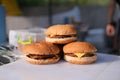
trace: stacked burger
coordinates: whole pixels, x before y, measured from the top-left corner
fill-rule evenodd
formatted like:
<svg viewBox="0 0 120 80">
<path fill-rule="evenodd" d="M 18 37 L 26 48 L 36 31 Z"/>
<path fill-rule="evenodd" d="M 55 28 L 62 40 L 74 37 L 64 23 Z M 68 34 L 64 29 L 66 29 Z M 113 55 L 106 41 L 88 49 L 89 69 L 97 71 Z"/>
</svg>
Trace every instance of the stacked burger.
<svg viewBox="0 0 120 80">
<path fill-rule="evenodd" d="M 23 51 L 26 55 L 25 57 L 28 62 L 32 64 L 52 64 L 58 62 L 60 59 L 59 51 L 60 52 L 59 48 L 55 45 L 51 43 L 45 42 L 35 42 L 24 46 Z"/>
<path fill-rule="evenodd" d="M 67 25 L 55 25 L 51 26 L 45 31 L 46 37 L 45 36 L 46 42 L 50 42 L 56 44 L 66 44 L 77 40 L 77 32 L 73 25 L 65 24 Z"/>
<path fill-rule="evenodd" d="M 61 24 L 57 25 L 54 25 L 49 27 L 45 32 L 46 37 L 45 38 L 46 42 L 49 42 L 54 44 L 59 47 L 60 51 L 61 58 L 63 59 L 63 46 L 66 44 L 73 42 L 77 40 L 77 32 L 73 25 L 68 24 L 64 25 L 59 25 Z"/>
<path fill-rule="evenodd" d="M 24 46 L 23 52 L 26 54 L 26 59 L 29 63 L 36 64 L 52 64 L 57 62 L 62 58 L 67 61 L 71 63 L 78 64 L 90 64 L 96 61 L 97 59 L 97 55 L 93 53 L 97 50 L 95 47 L 95 46 L 88 42 L 77 42 L 77 31 L 73 25 L 67 24 L 65 25 L 55 25 L 51 26 L 44 32 L 46 36 L 45 37 L 45 41 L 43 42 L 35 42 Z"/>
<path fill-rule="evenodd" d="M 97 56 L 98 55 L 94 54 L 97 49 L 90 43 L 86 42 L 74 42 L 70 43 L 66 45 L 63 47 L 64 53 L 64 59 L 69 62 L 71 63 L 78 64 L 90 64 L 96 61 L 97 60 Z"/>
<path fill-rule="evenodd" d="M 46 42 L 50 42 L 54 44 L 58 44 L 56 45 L 58 46 L 62 44 L 62 45 L 63 46 L 59 47 L 63 49 L 59 49 L 64 53 L 62 53 L 65 60 L 71 63 L 78 64 L 89 64 L 95 62 L 97 59 L 97 55 L 93 53 L 98 49 L 94 48 L 96 47 L 90 43 L 86 42 L 76 42 L 77 40 L 77 31 L 73 25 L 67 24 L 65 25 L 55 25 L 51 26 L 45 31 L 46 37 L 45 36 Z"/>
</svg>

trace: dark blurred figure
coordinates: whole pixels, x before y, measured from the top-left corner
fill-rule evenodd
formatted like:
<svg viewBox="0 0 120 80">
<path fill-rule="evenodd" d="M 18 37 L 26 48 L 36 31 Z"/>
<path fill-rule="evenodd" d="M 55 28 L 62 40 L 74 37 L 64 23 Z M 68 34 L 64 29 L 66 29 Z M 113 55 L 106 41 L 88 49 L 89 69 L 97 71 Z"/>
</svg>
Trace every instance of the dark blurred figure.
<svg viewBox="0 0 120 80">
<path fill-rule="evenodd" d="M 113 17 L 116 9 L 116 5 L 118 5 L 120 9 L 120 0 L 109 0 L 108 14 L 108 16 L 106 28 L 106 33 L 107 37 L 106 35 L 107 41 L 107 45 L 108 47 L 113 49 L 114 50 L 118 50 L 119 49 L 120 35 L 120 11 L 119 9 L 118 20 L 115 22 L 114 23 Z"/>
</svg>

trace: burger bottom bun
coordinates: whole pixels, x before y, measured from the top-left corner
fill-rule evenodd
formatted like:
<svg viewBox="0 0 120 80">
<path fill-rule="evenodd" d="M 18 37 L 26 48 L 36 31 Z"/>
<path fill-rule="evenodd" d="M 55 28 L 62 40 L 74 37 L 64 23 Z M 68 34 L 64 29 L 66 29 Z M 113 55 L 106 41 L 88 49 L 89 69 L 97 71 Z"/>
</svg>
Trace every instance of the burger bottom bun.
<svg viewBox="0 0 120 80">
<path fill-rule="evenodd" d="M 68 56 L 69 55 L 64 55 L 64 59 L 69 62 L 75 64 L 89 64 L 94 63 L 97 59 L 97 55 L 95 54 L 94 56 L 90 57 L 84 57 L 80 58 Z"/>
<path fill-rule="evenodd" d="M 77 40 L 77 37 L 73 37 L 61 38 L 53 38 L 47 37 L 45 38 L 46 42 L 49 42 L 59 44 L 64 44 L 72 42 Z"/>
<path fill-rule="evenodd" d="M 47 59 L 43 60 L 45 59 L 38 60 L 30 58 L 26 56 L 26 61 L 27 61 L 32 64 L 52 64 L 58 62 L 60 59 L 60 57 L 59 57 L 55 59 L 51 59 L 53 58 L 49 59 Z"/>
</svg>

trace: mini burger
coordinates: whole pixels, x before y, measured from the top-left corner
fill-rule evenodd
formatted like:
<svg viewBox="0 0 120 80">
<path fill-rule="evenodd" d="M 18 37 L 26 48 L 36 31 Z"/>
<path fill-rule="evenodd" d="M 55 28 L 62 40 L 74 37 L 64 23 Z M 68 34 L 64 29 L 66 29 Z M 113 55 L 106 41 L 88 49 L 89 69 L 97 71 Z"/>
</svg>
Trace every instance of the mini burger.
<svg viewBox="0 0 120 80">
<path fill-rule="evenodd" d="M 90 64 L 96 61 L 97 59 L 97 55 L 93 53 L 97 50 L 91 43 L 87 42 L 73 42 L 68 44 L 67 44 L 63 47 L 64 55 L 64 59 L 69 62 L 75 64 Z"/>
<path fill-rule="evenodd" d="M 77 40 L 77 34 L 76 36 L 77 32 L 73 25 L 67 24 L 65 25 L 55 25 L 51 26 L 45 31 L 46 37 L 47 38 L 45 38 L 47 42 L 49 42 L 57 44 L 64 44 L 72 42 Z"/>
<path fill-rule="evenodd" d="M 36 42 L 34 43 L 33 43 L 26 45 L 23 47 L 23 51 L 26 55 L 26 59 L 29 63 L 36 64 L 50 64 L 58 62 L 60 58 L 60 56 L 59 52 L 60 52 L 59 48 L 55 45 L 51 43 L 45 42 Z"/>
</svg>

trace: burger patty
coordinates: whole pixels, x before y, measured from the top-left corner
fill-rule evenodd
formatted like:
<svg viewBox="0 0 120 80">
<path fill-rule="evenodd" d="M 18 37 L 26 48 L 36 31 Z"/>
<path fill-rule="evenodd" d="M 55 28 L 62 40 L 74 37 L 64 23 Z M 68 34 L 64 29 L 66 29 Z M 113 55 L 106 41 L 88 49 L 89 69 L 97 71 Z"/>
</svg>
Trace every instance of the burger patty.
<svg viewBox="0 0 120 80">
<path fill-rule="evenodd" d="M 81 57 L 91 57 L 95 55 L 92 53 L 87 53 Z M 78 57 L 73 53 L 66 53 L 64 54 L 72 57 Z"/>
<path fill-rule="evenodd" d="M 26 56 L 33 59 L 41 60 L 39 59 L 46 59 L 53 58 L 51 59 L 56 59 L 61 55 L 56 54 L 58 55 L 50 54 L 52 55 L 42 55 L 34 54 L 30 54 Z"/>
<path fill-rule="evenodd" d="M 51 35 L 53 36 L 49 35 L 48 36 L 48 37 L 53 38 L 61 38 L 72 37 L 76 37 L 76 34 L 71 34 L 73 35 Z"/>
</svg>

